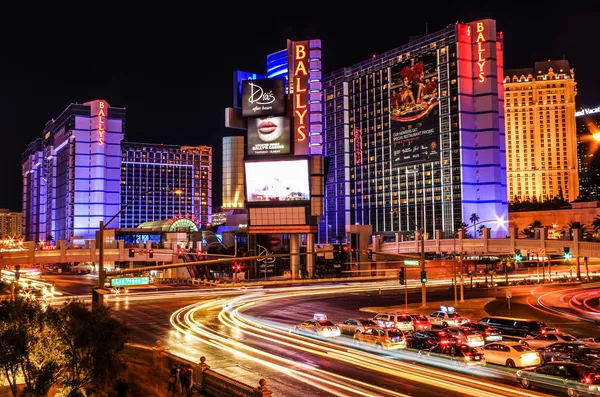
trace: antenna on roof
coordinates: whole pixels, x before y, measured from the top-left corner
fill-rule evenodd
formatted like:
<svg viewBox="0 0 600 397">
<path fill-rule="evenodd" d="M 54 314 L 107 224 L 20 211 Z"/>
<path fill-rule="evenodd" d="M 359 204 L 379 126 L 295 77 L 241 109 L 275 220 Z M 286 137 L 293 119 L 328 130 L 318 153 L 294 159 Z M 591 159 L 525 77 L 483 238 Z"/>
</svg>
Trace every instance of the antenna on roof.
<svg viewBox="0 0 600 397">
<path fill-rule="evenodd" d="M 565 54 L 563 52 L 563 60 L 565 60 Z"/>
<path fill-rule="evenodd" d="M 426 21 L 425 26 L 426 24 L 425 29 L 425 34 L 428 34 L 428 24 Z"/>
</svg>

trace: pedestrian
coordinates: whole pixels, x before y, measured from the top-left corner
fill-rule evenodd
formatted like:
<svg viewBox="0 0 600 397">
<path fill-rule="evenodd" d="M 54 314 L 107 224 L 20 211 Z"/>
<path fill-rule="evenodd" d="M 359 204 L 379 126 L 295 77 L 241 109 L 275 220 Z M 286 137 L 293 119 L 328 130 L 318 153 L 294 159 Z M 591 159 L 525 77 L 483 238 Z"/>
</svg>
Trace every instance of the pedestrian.
<svg viewBox="0 0 600 397">
<path fill-rule="evenodd" d="M 181 374 L 183 370 L 183 364 L 177 366 L 177 364 L 174 365 L 177 367 L 176 384 L 176 389 L 177 393 L 181 393 L 182 392 L 181 375 Z"/>
<path fill-rule="evenodd" d="M 176 364 L 174 364 L 169 373 L 168 381 L 168 385 L 167 396 L 172 390 L 173 394 L 171 395 L 174 395 L 176 391 L 176 385 L 177 381 L 178 369 Z"/>
<path fill-rule="evenodd" d="M 163 354 L 166 349 L 162 345 L 160 340 L 156 340 L 156 345 L 152 348 L 153 352 L 153 357 L 154 365 L 160 367 L 162 367 L 162 358 Z"/>
<path fill-rule="evenodd" d="M 191 365 L 187 364 L 186 367 L 186 372 L 188 380 L 188 384 L 186 397 L 192 397 L 193 393 L 193 371 L 191 367 Z"/>
<path fill-rule="evenodd" d="M 117 381 L 116 389 L 117 393 L 117 397 L 127 397 L 128 385 L 127 381 L 123 378 L 119 377 Z"/>
<path fill-rule="evenodd" d="M 182 390 L 185 396 L 187 397 L 193 395 L 191 394 L 192 376 L 192 372 L 191 368 L 188 363 L 188 365 L 182 365 L 182 369 L 180 373 L 181 384 L 182 386 Z"/>
</svg>

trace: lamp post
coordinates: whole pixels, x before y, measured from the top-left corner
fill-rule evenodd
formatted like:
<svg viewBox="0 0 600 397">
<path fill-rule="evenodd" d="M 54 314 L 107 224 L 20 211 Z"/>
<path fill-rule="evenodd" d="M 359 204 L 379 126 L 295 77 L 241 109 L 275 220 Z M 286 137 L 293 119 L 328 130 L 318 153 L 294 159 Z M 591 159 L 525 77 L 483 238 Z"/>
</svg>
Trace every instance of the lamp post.
<svg viewBox="0 0 600 397">
<path fill-rule="evenodd" d="M 99 232 L 98 234 L 100 242 L 99 249 L 99 262 L 98 283 L 97 288 L 99 289 L 104 288 L 105 278 L 106 280 L 104 265 L 104 232 L 105 228 L 136 200 L 143 196 L 154 193 L 159 191 L 147 191 L 136 196 L 128 202 L 106 223 L 102 219 L 99 223 Z M 93 289 L 92 296 L 92 301 L 102 305 L 104 302 L 103 295 Z M 173 193 L 177 195 L 183 194 L 182 189 L 177 189 L 167 192 L 169 193 Z"/>
</svg>

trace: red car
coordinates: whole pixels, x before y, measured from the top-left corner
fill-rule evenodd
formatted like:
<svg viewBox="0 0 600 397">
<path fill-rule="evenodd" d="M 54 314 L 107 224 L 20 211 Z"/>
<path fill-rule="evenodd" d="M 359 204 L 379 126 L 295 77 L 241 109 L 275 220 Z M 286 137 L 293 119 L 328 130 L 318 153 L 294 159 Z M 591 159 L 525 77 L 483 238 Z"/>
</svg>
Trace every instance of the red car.
<svg viewBox="0 0 600 397">
<path fill-rule="evenodd" d="M 419 314 L 412 314 L 411 316 L 413 319 L 414 330 L 417 331 L 424 331 L 431 330 L 432 326 L 429 320 L 426 316 Z"/>
</svg>

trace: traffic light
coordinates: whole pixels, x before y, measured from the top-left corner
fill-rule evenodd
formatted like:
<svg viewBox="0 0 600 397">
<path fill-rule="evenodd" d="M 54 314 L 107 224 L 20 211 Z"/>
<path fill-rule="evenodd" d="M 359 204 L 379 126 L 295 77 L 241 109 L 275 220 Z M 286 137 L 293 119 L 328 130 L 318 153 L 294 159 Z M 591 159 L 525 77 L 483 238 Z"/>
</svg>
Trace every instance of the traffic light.
<svg viewBox="0 0 600 397">
<path fill-rule="evenodd" d="M 154 253 L 153 249 L 150 249 L 148 252 L 149 258 L 153 258 Z"/>
<path fill-rule="evenodd" d="M 129 257 L 132 258 L 135 256 L 135 249 L 131 248 L 129 250 Z"/>
<path fill-rule="evenodd" d="M 372 260 L 373 256 L 373 252 L 372 249 L 369 249 L 368 252 L 368 259 L 371 260 Z"/>
<path fill-rule="evenodd" d="M 427 281 L 427 272 L 425 271 L 421 271 L 421 281 L 422 283 L 426 283 Z"/>
<path fill-rule="evenodd" d="M 342 261 L 348 261 L 349 259 L 349 249 L 347 245 L 344 245 L 343 247 L 343 251 L 341 257 Z"/>
<path fill-rule="evenodd" d="M 564 247 L 563 250 L 563 256 L 565 260 L 568 260 L 572 258 L 572 255 L 570 253 L 570 247 Z"/>
<path fill-rule="evenodd" d="M 405 275 L 405 268 L 400 268 L 399 271 L 398 275 L 399 279 L 399 283 L 400 285 L 404 285 L 406 284 Z"/>
<path fill-rule="evenodd" d="M 516 263 L 517 261 L 517 263 L 522 261 L 522 256 L 520 252 L 521 251 L 517 251 L 516 253 L 515 251 L 514 259 Z"/>
<path fill-rule="evenodd" d="M 183 258 L 183 251 L 184 250 L 180 249 L 178 251 L 178 258 L 181 259 Z"/>
</svg>

